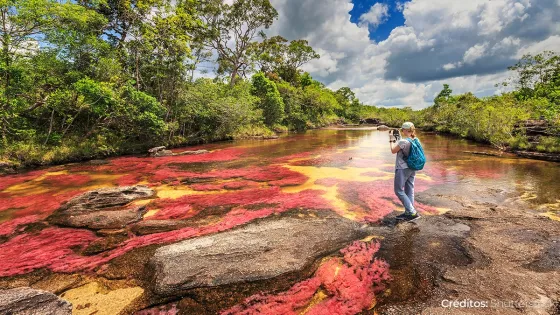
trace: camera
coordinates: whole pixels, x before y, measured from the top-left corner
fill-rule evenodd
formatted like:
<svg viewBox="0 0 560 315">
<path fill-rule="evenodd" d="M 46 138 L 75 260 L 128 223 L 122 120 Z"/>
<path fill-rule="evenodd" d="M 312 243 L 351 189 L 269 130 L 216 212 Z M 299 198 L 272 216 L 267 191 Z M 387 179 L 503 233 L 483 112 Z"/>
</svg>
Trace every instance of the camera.
<svg viewBox="0 0 560 315">
<path fill-rule="evenodd" d="M 393 141 L 394 139 L 397 143 L 401 138 L 401 137 L 400 133 L 398 129 L 393 129 L 391 130 L 391 134 L 393 138 Z"/>
</svg>

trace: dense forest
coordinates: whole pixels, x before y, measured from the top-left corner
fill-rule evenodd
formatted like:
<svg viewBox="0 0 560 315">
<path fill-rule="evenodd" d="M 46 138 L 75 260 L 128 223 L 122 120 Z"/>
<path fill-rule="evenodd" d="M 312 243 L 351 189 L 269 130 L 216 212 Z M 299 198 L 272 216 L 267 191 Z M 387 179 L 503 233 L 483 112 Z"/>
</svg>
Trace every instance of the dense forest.
<svg viewBox="0 0 560 315">
<path fill-rule="evenodd" d="M 303 65 L 319 56 L 305 40 L 288 40 L 279 36 L 267 36 L 263 31 L 270 27 L 278 15 L 268 0 L 236 0 L 230 5 L 220 0 L 85 0 L 75 1 L 33 0 L 2 0 L 0 7 L 0 162 L 34 165 L 144 151 L 148 147 L 158 145 L 170 146 L 249 137 L 269 137 L 276 132 L 301 131 L 340 122 L 358 122 L 361 118 L 376 117 L 394 125 L 410 119 L 419 126 L 491 143 L 499 147 L 510 146 L 555 152 L 560 148 L 557 136 L 545 140 L 533 149 L 521 133 L 512 134 L 513 126 L 522 120 L 544 116 L 555 130 L 559 129 L 560 85 L 560 63 L 557 54 L 548 52 L 535 56 L 526 56 L 511 69 L 517 74 L 510 84 L 515 84 L 515 92 L 481 99 L 472 94 L 454 95 L 447 85 L 429 108 L 419 111 L 408 109 L 389 109 L 363 105 L 348 87 L 332 91 L 300 69 Z M 200 78 L 199 74 L 206 64 L 218 65 L 214 79 Z"/>
</svg>

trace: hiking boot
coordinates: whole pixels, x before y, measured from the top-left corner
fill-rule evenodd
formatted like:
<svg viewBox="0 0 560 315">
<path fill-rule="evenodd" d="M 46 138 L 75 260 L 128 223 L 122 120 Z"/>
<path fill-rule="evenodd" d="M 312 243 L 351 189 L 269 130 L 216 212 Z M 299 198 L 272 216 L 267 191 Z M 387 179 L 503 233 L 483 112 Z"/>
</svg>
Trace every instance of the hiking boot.
<svg viewBox="0 0 560 315">
<path fill-rule="evenodd" d="M 405 212 L 406 213 L 403 213 L 399 215 L 396 216 L 396 219 L 399 220 L 404 220 L 408 218 L 409 216 L 409 214 Z"/>
<path fill-rule="evenodd" d="M 405 215 L 403 220 L 408 221 L 416 220 L 417 219 L 421 217 L 419 213 L 415 212 L 417 213 L 411 214 L 407 214 Z"/>
</svg>

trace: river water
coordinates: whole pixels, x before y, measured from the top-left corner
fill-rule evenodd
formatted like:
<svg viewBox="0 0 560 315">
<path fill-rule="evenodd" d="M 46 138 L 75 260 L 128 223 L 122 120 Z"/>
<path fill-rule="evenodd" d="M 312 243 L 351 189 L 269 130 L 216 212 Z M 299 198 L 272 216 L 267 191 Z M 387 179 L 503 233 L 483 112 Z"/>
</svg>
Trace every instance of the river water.
<svg viewBox="0 0 560 315">
<path fill-rule="evenodd" d="M 296 209 L 300 211 L 333 211 L 346 218 L 363 223 L 378 224 L 391 213 L 403 210 L 393 192 L 393 183 L 395 156 L 390 153 L 387 133 L 374 130 L 316 130 L 265 141 L 256 140 L 217 143 L 172 150 L 177 153 L 187 150 L 209 150 L 204 154 L 155 158 L 131 156 L 58 166 L 0 177 L 0 273 L 3 287 L 15 286 L 42 272 L 58 276 L 57 280 L 49 280 L 51 290 L 76 304 L 90 305 L 81 309 L 86 313 L 94 308 L 100 314 L 123 310 L 145 292 L 142 288 L 128 283 L 110 286 L 92 276 L 101 273 L 116 259 L 146 246 L 167 244 L 181 240 L 224 231 L 257 219 Z M 461 197 L 467 197 L 487 206 L 524 204 L 528 210 L 555 220 L 560 219 L 560 169 L 556 163 L 524 159 L 506 155 L 498 156 L 475 155 L 471 152 L 500 153 L 490 147 L 431 133 L 420 133 L 419 137 L 425 150 L 427 162 L 425 169 L 416 175 L 416 207 L 425 215 L 439 215 L 457 207 L 463 206 Z M 129 232 L 100 251 L 84 254 L 83 249 L 98 241 L 101 234 L 85 229 L 72 229 L 48 224 L 46 219 L 66 201 L 84 192 L 96 189 L 138 184 L 150 186 L 157 194 L 152 199 L 136 201 L 136 205 L 146 207 L 142 220 L 182 221 L 186 226 L 161 233 L 135 235 Z M 457 198 L 441 197 L 451 195 Z"/>
</svg>

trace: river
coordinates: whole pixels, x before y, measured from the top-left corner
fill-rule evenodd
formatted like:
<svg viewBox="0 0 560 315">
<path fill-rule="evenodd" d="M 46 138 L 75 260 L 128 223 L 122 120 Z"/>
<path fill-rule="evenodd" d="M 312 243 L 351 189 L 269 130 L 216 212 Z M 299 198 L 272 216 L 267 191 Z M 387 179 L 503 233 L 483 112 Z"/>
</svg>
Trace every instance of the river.
<svg viewBox="0 0 560 315">
<path fill-rule="evenodd" d="M 395 156 L 390 153 L 387 133 L 375 130 L 315 130 L 264 141 L 254 140 L 216 143 L 172 150 L 177 153 L 187 150 L 208 150 L 203 154 L 160 157 L 129 156 L 56 166 L 0 177 L 0 287 L 30 286 L 52 292 L 73 303 L 75 314 L 133 312 L 154 304 L 169 303 L 165 311 L 171 314 L 185 305 L 173 299 L 149 299 L 146 281 L 133 266 L 135 260 L 147 261 L 155 249 L 164 245 L 223 232 L 269 217 L 297 211 L 299 215 L 327 211 L 360 224 L 383 226 L 387 218 L 403 210 L 393 192 L 393 183 Z M 557 163 L 524 159 L 506 155 L 496 156 L 477 155 L 471 152 L 501 154 L 497 150 L 471 142 L 431 133 L 420 133 L 419 137 L 425 150 L 427 162 L 425 169 L 416 175 L 416 207 L 425 217 L 440 216 L 459 208 L 469 208 L 465 203 L 495 207 L 521 207 L 536 217 L 560 221 L 560 169 Z M 58 221 L 50 219 L 57 209 L 65 202 L 87 191 L 129 185 L 146 185 L 155 191 L 155 196 L 133 201 L 132 205 L 141 210 L 141 216 L 125 228 L 115 228 L 101 219 L 96 226 Z M 330 298 L 328 288 L 316 292 L 298 308 L 298 312 L 313 313 L 312 308 Z M 115 268 L 129 271 L 128 276 L 111 276 Z M 242 303 L 243 298 L 226 305 L 230 307 Z M 138 229 L 138 220 L 151 224 Z M 340 266 L 354 267 L 353 263 L 341 261 Z M 251 310 L 246 304 L 240 309 Z M 152 250 L 147 254 L 143 252 L 144 248 Z M 260 304 L 271 302 L 265 299 Z"/>
</svg>

